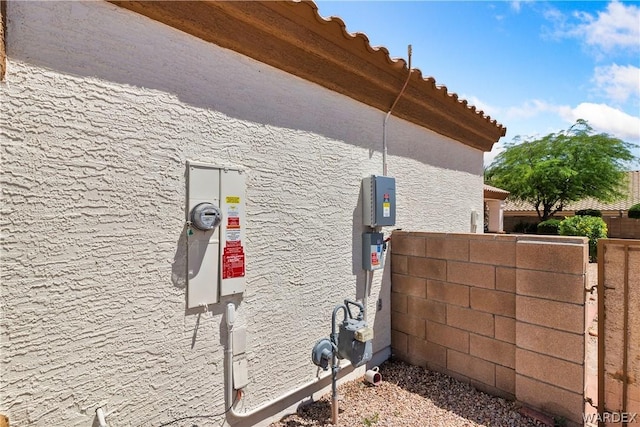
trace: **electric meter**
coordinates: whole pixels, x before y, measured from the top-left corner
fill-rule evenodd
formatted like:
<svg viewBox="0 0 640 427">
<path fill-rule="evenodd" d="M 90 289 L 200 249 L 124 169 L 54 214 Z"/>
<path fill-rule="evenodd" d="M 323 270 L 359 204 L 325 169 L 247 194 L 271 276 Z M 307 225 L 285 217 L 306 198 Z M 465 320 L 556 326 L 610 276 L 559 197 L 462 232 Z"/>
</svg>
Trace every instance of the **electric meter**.
<svg viewBox="0 0 640 427">
<path fill-rule="evenodd" d="M 222 218 L 222 214 L 219 208 L 213 204 L 208 202 L 198 203 L 192 210 L 191 215 L 192 224 L 198 229 L 204 231 L 212 230 L 220 225 Z"/>
</svg>

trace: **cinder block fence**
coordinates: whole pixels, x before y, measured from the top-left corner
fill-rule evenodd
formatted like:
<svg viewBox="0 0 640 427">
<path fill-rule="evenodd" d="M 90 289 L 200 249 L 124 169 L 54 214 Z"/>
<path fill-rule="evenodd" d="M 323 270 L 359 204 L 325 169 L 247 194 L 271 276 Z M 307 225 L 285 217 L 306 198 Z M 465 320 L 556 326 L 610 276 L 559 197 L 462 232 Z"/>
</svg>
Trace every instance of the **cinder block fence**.
<svg viewBox="0 0 640 427">
<path fill-rule="evenodd" d="M 468 234 L 445 234 L 414 232 L 394 232 L 391 245 L 392 269 L 392 348 L 395 356 L 408 362 L 442 372 L 467 382 L 488 393 L 518 400 L 529 406 L 582 425 L 584 385 L 585 337 L 585 290 L 588 250 L 585 238 Z"/>
</svg>

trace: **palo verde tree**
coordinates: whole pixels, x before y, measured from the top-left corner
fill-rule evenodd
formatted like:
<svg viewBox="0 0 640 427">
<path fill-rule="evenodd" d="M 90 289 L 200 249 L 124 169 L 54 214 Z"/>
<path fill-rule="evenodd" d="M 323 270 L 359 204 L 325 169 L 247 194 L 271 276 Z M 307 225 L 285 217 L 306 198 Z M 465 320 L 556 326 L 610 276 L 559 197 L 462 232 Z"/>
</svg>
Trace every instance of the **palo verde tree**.
<svg viewBox="0 0 640 427">
<path fill-rule="evenodd" d="M 489 184 L 509 191 L 512 198 L 529 203 L 534 207 L 541 221 L 547 220 L 569 203 L 586 198 L 593 198 L 607 203 L 625 197 L 626 173 L 627 165 L 635 159 L 631 151 L 634 145 L 603 133 L 597 133 L 583 120 L 579 120 L 566 131 L 550 134 L 538 139 L 520 142 L 519 138 L 505 145 L 505 149 L 485 171 L 485 181 Z"/>
</svg>

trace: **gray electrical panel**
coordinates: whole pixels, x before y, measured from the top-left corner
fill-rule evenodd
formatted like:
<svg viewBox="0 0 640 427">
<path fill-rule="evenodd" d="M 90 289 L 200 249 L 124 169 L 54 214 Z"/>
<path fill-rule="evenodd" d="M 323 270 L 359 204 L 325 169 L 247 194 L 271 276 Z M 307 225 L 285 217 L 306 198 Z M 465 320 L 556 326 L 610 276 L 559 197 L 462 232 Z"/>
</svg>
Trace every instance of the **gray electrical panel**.
<svg viewBox="0 0 640 427">
<path fill-rule="evenodd" d="M 363 241 L 362 245 L 363 249 L 362 259 L 363 263 L 363 269 L 370 271 L 382 269 L 384 264 L 383 260 L 384 254 L 384 237 L 383 233 L 362 233 Z"/>
<path fill-rule="evenodd" d="M 384 176 L 377 176 L 374 175 L 364 178 L 362 182 L 363 198 L 363 224 L 370 227 L 391 226 L 395 225 L 396 217 L 396 201 L 395 178 Z"/>
</svg>

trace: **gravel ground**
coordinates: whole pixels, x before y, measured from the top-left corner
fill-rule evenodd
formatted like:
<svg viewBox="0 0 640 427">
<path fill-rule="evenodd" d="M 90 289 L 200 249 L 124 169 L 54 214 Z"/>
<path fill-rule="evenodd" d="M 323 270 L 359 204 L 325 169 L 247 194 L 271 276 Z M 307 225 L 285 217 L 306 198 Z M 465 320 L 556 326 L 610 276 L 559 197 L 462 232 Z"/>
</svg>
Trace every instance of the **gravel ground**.
<svg viewBox="0 0 640 427">
<path fill-rule="evenodd" d="M 379 367 L 383 382 L 378 386 L 372 386 L 364 383 L 362 379 L 343 384 L 338 390 L 340 396 L 338 421 L 340 426 L 363 426 L 370 427 L 395 426 L 402 427 L 471 426 L 536 427 L 540 424 L 519 414 L 515 403 L 480 392 L 473 387 L 442 374 L 398 361 L 387 361 Z M 297 413 L 286 417 L 276 423 L 271 424 L 272 427 L 317 426 L 331 426 L 331 397 L 329 393 L 318 401 L 300 408 Z"/>
</svg>

